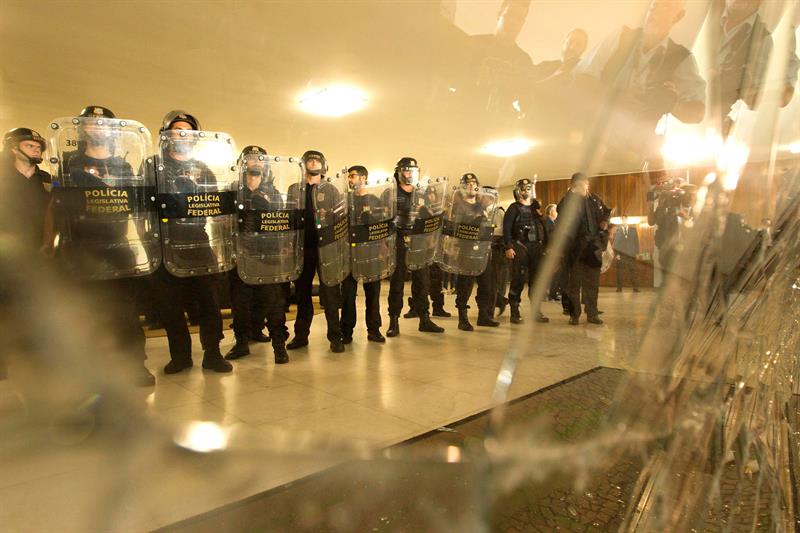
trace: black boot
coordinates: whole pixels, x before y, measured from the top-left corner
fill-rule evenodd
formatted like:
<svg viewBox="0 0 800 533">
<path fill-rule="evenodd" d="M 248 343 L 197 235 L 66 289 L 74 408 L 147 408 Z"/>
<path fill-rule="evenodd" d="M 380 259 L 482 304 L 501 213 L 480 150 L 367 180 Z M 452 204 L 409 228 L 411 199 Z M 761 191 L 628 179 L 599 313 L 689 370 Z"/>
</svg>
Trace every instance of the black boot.
<svg viewBox="0 0 800 533">
<path fill-rule="evenodd" d="M 390 315 L 389 320 L 389 327 L 386 336 L 389 337 L 395 337 L 400 334 L 399 327 L 399 315 Z"/>
<path fill-rule="evenodd" d="M 510 322 L 513 324 L 519 324 L 524 323 L 520 314 L 519 303 L 515 302 L 511 302 L 511 311 Z"/>
<path fill-rule="evenodd" d="M 403 315 L 403 318 L 409 319 L 412 318 L 418 318 L 419 316 L 415 308 L 414 307 L 412 298 L 408 298 L 409 311 Z"/>
<path fill-rule="evenodd" d="M 262 343 L 266 343 L 271 341 L 271 338 L 263 333 L 263 331 L 256 331 L 250 338 L 251 341 Z"/>
<path fill-rule="evenodd" d="M 202 366 L 203 369 L 212 370 L 221 373 L 227 373 L 233 371 L 233 365 L 222 357 L 218 347 L 205 351 Z"/>
<path fill-rule="evenodd" d="M 285 347 L 289 350 L 292 350 L 300 348 L 308 345 L 308 338 L 303 339 L 296 337 Z"/>
<path fill-rule="evenodd" d="M 248 339 L 245 337 L 237 337 L 235 345 L 231 348 L 227 354 L 226 353 L 225 359 L 230 360 L 234 360 L 245 356 L 250 354 Z"/>
<path fill-rule="evenodd" d="M 272 343 L 274 355 L 274 359 L 276 364 L 285 364 L 289 362 L 289 358 L 284 341 L 273 341 Z"/>
<path fill-rule="evenodd" d="M 380 343 L 385 343 L 386 339 L 385 338 L 378 329 L 373 330 L 368 330 L 368 334 L 367 337 L 368 341 Z"/>
<path fill-rule="evenodd" d="M 164 374 L 175 374 L 180 372 L 193 366 L 192 360 L 190 356 L 186 357 L 172 357 L 168 364 L 164 368 Z"/>
<path fill-rule="evenodd" d="M 443 317 L 448 318 L 452 316 L 451 313 L 447 312 L 444 308 L 443 304 L 439 304 L 433 303 L 433 309 L 432 315 L 438 317 Z"/>
<path fill-rule="evenodd" d="M 506 307 L 508 303 L 508 299 L 502 296 L 498 295 L 497 300 L 495 305 L 498 310 L 497 316 L 501 316 L 505 310 Z"/>
<path fill-rule="evenodd" d="M 345 350 L 344 344 L 342 343 L 341 339 L 336 339 L 331 341 L 330 342 L 330 348 L 333 353 L 343 353 Z"/>
<path fill-rule="evenodd" d="M 420 315 L 420 320 L 418 330 L 422 332 L 443 333 L 444 329 L 436 324 L 430 319 L 430 315 L 426 312 Z"/>
<path fill-rule="evenodd" d="M 479 308 L 479 312 L 477 322 L 477 326 L 497 327 L 501 324 L 492 318 L 488 310 Z"/>
<path fill-rule="evenodd" d="M 470 323 L 468 319 L 467 312 L 467 308 L 458 308 L 458 329 L 465 331 L 474 331 L 473 327 Z"/>
</svg>

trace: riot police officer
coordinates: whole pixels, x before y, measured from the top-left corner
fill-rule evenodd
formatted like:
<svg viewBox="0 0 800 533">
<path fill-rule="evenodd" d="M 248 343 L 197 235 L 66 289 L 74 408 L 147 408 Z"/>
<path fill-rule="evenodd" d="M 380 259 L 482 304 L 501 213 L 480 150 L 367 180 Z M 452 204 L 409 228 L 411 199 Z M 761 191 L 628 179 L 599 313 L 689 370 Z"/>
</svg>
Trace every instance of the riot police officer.
<svg viewBox="0 0 800 533">
<path fill-rule="evenodd" d="M 320 202 L 331 205 L 339 204 L 338 192 L 323 180 L 328 169 L 324 154 L 315 150 L 307 150 L 302 157 L 302 162 L 305 173 L 305 186 L 302 192 L 298 186 L 292 186 L 289 191 L 290 198 L 305 194 L 303 268 L 299 278 L 294 282 L 297 302 L 297 316 L 294 327 L 294 337 L 287 347 L 290 351 L 307 345 L 314 313 L 311 296 L 312 283 L 316 273 L 320 274 L 319 292 L 321 301 L 324 301 L 324 311 L 327 324 L 327 336 L 333 353 L 342 353 L 345 349 L 343 344 L 339 313 L 341 302 L 340 284 L 329 286 L 323 283 L 320 262 L 320 237 L 316 222 L 318 214 L 315 208 L 315 194 Z"/>
<path fill-rule="evenodd" d="M 444 274 L 439 265 L 434 262 L 427 266 L 429 273 L 429 297 L 431 301 L 432 311 L 432 316 L 448 318 L 452 316 L 444 307 L 444 299 L 443 284 Z M 431 186 L 429 181 L 429 186 L 421 188 L 424 201 L 424 205 L 418 207 L 418 218 L 429 218 L 433 216 L 431 210 L 434 206 L 441 205 L 442 201 L 439 188 L 435 186 Z M 402 316 L 407 319 L 410 318 L 419 318 L 411 296 L 408 300 L 410 310 Z"/>
<path fill-rule="evenodd" d="M 220 273 L 196 274 L 178 277 L 163 265 L 154 276 L 155 288 L 160 299 L 160 312 L 168 337 L 171 361 L 164 368 L 164 373 L 173 374 L 193 366 L 191 351 L 191 340 L 182 303 L 182 295 L 187 295 L 198 304 L 198 317 L 201 344 L 204 352 L 202 368 L 223 373 L 232 372 L 232 364 L 225 360 L 220 352 L 219 345 L 223 335 L 220 300 L 223 277 Z M 159 169 L 159 192 L 163 194 L 183 194 L 217 190 L 217 178 L 205 162 L 195 157 L 191 132 L 202 131 L 197 117 L 183 111 L 175 110 L 166 114 L 162 122 L 163 145 Z M 200 217 L 194 220 L 181 218 L 167 219 L 162 215 L 162 233 L 170 242 L 169 246 L 191 243 L 182 248 L 176 248 L 170 252 L 188 264 L 199 265 L 216 264 L 217 260 L 210 244 L 210 237 L 205 230 L 209 217 Z M 165 264 L 167 261 L 167 252 L 165 248 Z M 185 131 L 186 138 L 179 136 Z"/>
<path fill-rule="evenodd" d="M 351 219 L 360 220 L 366 218 L 382 218 L 376 213 L 382 210 L 384 202 L 373 194 L 368 193 L 363 187 L 368 177 L 368 170 L 363 166 L 358 165 L 348 168 L 348 179 L 353 201 L 349 207 L 351 212 Z M 379 301 L 380 295 L 381 279 L 371 281 L 363 281 L 365 297 L 365 319 L 367 327 L 367 339 L 373 342 L 384 343 L 385 339 L 380 330 L 382 324 Z M 352 272 L 342 283 L 342 306 L 341 319 L 342 339 L 344 344 L 350 344 L 357 317 L 355 305 L 358 283 Z"/>
<path fill-rule="evenodd" d="M 533 182 L 528 179 L 521 179 L 516 182 L 514 190 L 515 201 L 508 207 L 503 222 L 503 237 L 506 258 L 512 261 L 512 278 L 508 297 L 511 309 L 510 322 L 514 324 L 522 323 L 520 311 L 521 296 L 524 285 L 528 284 L 528 297 L 532 294 L 533 283 L 545 250 L 548 238 L 546 228 L 540 212 L 540 204 L 533 196 Z M 550 322 L 540 311 L 536 318 L 537 322 Z"/>
<path fill-rule="evenodd" d="M 491 248 L 487 247 L 486 252 L 487 256 L 484 260 L 484 266 L 482 272 L 476 276 L 459 273 L 456 285 L 456 305 L 459 320 L 458 329 L 465 331 L 473 331 L 474 327 L 470 323 L 467 315 L 468 303 L 474 283 L 477 279 L 478 291 L 476 298 L 479 312 L 477 324 L 481 326 L 496 327 L 500 324 L 492 318 L 493 310 L 492 296 L 495 286 L 491 279 L 493 271 L 488 266 L 488 256 L 491 252 Z M 451 218 L 475 227 L 492 225 L 486 223 L 487 216 L 486 207 L 479 198 L 480 184 L 477 177 L 474 173 L 468 173 L 461 176 L 459 193 L 451 206 Z"/>
<path fill-rule="evenodd" d="M 13 233 L 25 236 L 22 240 L 36 250 L 42 245 L 44 220 L 50 196 L 47 189 L 51 183 L 51 175 L 37 166 L 42 163 L 46 145 L 44 138 L 37 132 L 29 128 L 19 127 L 8 131 L 3 138 L 4 151 L 2 161 L 3 174 L 0 189 L 6 199 L 15 199 L 8 202 L 7 207 L 16 211 L 13 216 L 8 216 L 7 220 L 19 225 Z"/>
<path fill-rule="evenodd" d="M 256 340 L 263 335 L 262 330 L 266 318 L 276 364 L 288 363 L 289 359 L 285 344 L 289 333 L 286 327 L 284 292 L 279 283 L 251 284 L 244 281 L 238 269 L 229 271 L 231 300 L 233 315 L 233 326 L 236 342 L 224 358 L 234 360 L 250 354 L 249 341 Z M 242 174 L 240 209 L 244 210 L 240 222 L 240 238 L 246 238 L 251 235 L 257 235 L 259 220 L 246 214 L 256 212 L 275 212 L 283 208 L 283 200 L 280 192 L 275 186 L 264 147 L 250 145 L 242 150 L 239 161 L 240 170 Z M 275 243 L 267 241 L 266 246 Z"/>
<path fill-rule="evenodd" d="M 78 279 L 93 305 L 102 305 L 102 311 L 94 314 L 98 331 L 110 332 L 116 350 L 138 361 L 139 385 L 154 385 L 155 379 L 145 367 L 145 337 L 139 321 L 136 300 L 140 276 L 151 273 L 158 264 L 158 258 L 154 208 L 149 208 L 141 178 L 150 172 L 146 162 L 138 160 L 136 172 L 126 159 L 131 148 L 141 154 L 149 148 L 149 135 L 144 136 L 127 121 L 117 120 L 113 112 L 103 106 L 87 106 L 76 119 L 53 122 L 54 143 L 60 152 L 53 160 L 57 170 L 57 178 L 54 182 L 52 210 L 53 232 L 58 238 L 53 240 L 53 254 L 63 275 Z M 137 238 L 132 239 L 128 236 L 130 221 L 134 222 Z M 124 145 L 132 136 L 134 145 Z M 77 134 L 77 139 L 68 138 L 73 131 Z M 129 139 L 119 137 L 127 130 Z M 145 257 L 154 250 L 156 257 Z M 77 150 L 67 151 L 70 146 L 77 146 Z"/>
<path fill-rule="evenodd" d="M 389 317 L 390 321 L 387 337 L 394 337 L 399 335 L 399 317 L 402 310 L 405 279 L 407 271 L 406 254 L 407 250 L 405 240 L 414 225 L 413 215 L 414 211 L 412 199 L 415 186 L 419 178 L 419 168 L 416 160 L 412 157 L 403 157 L 397 162 L 394 175 L 397 185 L 397 206 L 395 223 L 398 234 L 396 241 L 396 268 L 390 279 L 390 287 L 388 299 Z M 416 314 L 419 318 L 419 331 L 426 332 L 440 333 L 445 330 L 430 320 L 428 295 L 430 284 L 429 271 L 427 267 L 411 271 L 411 280 L 412 303 L 416 310 Z"/>
</svg>

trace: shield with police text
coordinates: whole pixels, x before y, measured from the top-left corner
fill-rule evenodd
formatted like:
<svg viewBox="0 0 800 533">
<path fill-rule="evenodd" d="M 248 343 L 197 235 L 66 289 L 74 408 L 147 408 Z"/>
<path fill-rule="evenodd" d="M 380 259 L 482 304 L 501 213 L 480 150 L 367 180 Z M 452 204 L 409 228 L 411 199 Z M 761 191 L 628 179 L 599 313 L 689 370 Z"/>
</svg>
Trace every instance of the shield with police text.
<svg viewBox="0 0 800 533">
<path fill-rule="evenodd" d="M 52 192 L 54 209 L 54 249 L 61 266 L 79 279 L 101 280 L 143 276 L 157 270 L 161 260 L 153 159 L 148 156 L 151 144 L 150 133 L 141 123 L 132 120 L 91 117 L 57 118 L 50 125 L 50 152 L 54 179 Z"/>
<path fill-rule="evenodd" d="M 497 190 L 489 189 L 469 185 L 465 186 L 452 186 L 448 195 L 443 223 L 441 240 L 437 260 L 442 270 L 460 275 L 477 276 L 484 272 L 488 262 L 494 227 L 494 215 L 497 203 Z"/>
<path fill-rule="evenodd" d="M 396 211 L 396 182 L 392 176 L 375 180 L 351 183 L 349 189 L 350 239 L 350 261 L 351 273 L 356 280 L 366 282 L 375 281 L 389 277 L 395 269 L 396 255 L 395 241 L 396 235 L 394 220 Z"/>
<path fill-rule="evenodd" d="M 444 202 L 448 182 L 446 177 L 439 177 L 435 178 L 427 178 L 420 181 L 412 193 L 412 215 L 414 222 L 413 227 L 403 235 L 407 249 L 406 262 L 408 270 L 419 270 L 432 264 L 439 245 L 442 225 Z"/>
<path fill-rule="evenodd" d="M 160 214 L 164 264 L 169 272 L 177 277 L 191 277 L 228 271 L 234 268 L 235 232 L 238 180 L 233 141 L 228 134 L 215 132 L 182 130 L 167 130 L 160 135 L 157 172 L 159 193 L 157 199 Z"/>
<path fill-rule="evenodd" d="M 343 175 L 338 174 L 334 177 L 322 177 L 320 183 L 312 186 L 312 200 L 316 219 L 315 224 L 318 234 L 319 269 L 321 282 L 328 286 L 338 285 L 350 273 L 349 226 L 347 203 L 347 178 Z"/>
<path fill-rule="evenodd" d="M 243 281 L 249 284 L 270 284 L 292 281 L 298 278 L 302 269 L 303 251 L 303 218 L 305 194 L 299 194 L 293 191 L 302 191 L 304 182 L 299 158 L 256 154 L 247 154 L 239 160 L 239 190 L 238 199 L 239 219 L 236 262 L 238 274 Z"/>
</svg>

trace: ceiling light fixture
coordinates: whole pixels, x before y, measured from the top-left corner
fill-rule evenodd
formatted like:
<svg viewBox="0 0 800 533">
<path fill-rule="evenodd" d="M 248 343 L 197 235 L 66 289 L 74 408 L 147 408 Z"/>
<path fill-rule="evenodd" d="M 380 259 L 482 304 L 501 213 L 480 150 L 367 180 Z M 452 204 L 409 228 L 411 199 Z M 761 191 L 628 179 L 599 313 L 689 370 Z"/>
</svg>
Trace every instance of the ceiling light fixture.
<svg viewBox="0 0 800 533">
<path fill-rule="evenodd" d="M 353 86 L 337 85 L 319 89 L 309 90 L 301 95 L 298 100 L 299 106 L 306 112 L 320 116 L 337 117 L 352 113 L 361 109 L 366 105 L 367 97 L 363 91 Z"/>
<path fill-rule="evenodd" d="M 487 143 L 481 148 L 481 152 L 498 157 L 511 157 L 528 152 L 536 143 L 524 138 L 513 138 L 511 139 L 498 140 Z"/>
</svg>

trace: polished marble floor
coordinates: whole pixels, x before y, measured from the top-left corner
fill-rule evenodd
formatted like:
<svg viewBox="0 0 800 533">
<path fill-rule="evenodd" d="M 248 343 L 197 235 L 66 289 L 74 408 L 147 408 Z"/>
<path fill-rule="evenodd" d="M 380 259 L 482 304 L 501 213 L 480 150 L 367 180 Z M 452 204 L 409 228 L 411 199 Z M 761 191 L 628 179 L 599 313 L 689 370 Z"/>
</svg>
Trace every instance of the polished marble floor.
<svg viewBox="0 0 800 533">
<path fill-rule="evenodd" d="M 499 328 L 478 328 L 473 332 L 458 331 L 456 318 L 436 319 L 447 331 L 440 335 L 417 332 L 415 320 L 401 320 L 401 335 L 382 344 L 368 343 L 362 321 L 352 343 L 343 354 L 330 353 L 324 333 L 324 315 L 315 315 L 309 347 L 290 352 L 290 364 L 275 366 L 269 344 L 252 344 L 251 355 L 236 361 L 233 374 L 221 375 L 202 371 L 198 366 L 179 375 L 165 376 L 161 370 L 168 359 L 166 338 L 148 338 L 148 366 L 158 378 L 155 388 L 135 392 L 145 410 L 146 428 L 126 440 L 118 435 L 102 436 L 77 444 L 52 443 L 5 469 L 0 481 L 0 524 L 11 524 L 16 531 L 146 530 L 160 527 L 236 501 L 329 467 L 347 458 L 389 446 L 488 409 L 493 406 L 493 393 L 500 365 L 510 348 L 516 347 L 526 354 L 516 371 L 508 399 L 516 398 L 599 366 L 628 369 L 654 299 L 654 292 L 632 293 L 602 289 L 599 302 L 606 324 L 570 326 L 558 303 L 544 303 L 543 311 L 551 318 L 550 324 L 509 325 L 507 311 Z M 232 445 L 223 453 L 199 455 L 173 446 L 175 431 L 193 421 L 213 421 Z M 13 396 L 13 380 L 0 385 L 0 403 Z M 523 328 L 531 328 L 527 346 L 517 346 Z M 230 329 L 222 343 L 223 353 L 233 342 Z M 447 296 L 447 307 L 454 315 L 453 296 Z"/>
</svg>

